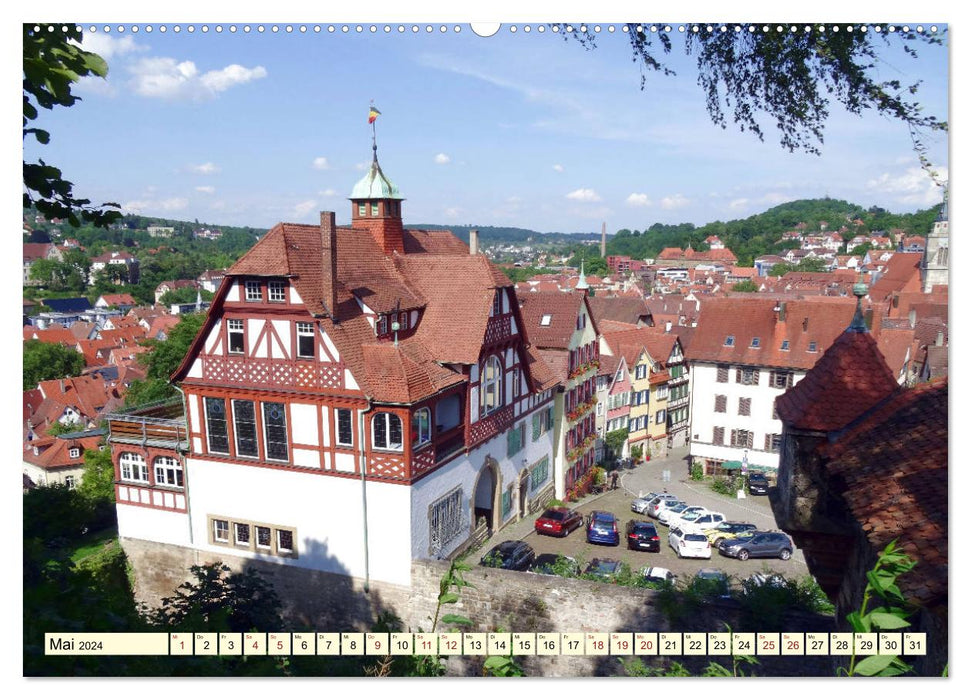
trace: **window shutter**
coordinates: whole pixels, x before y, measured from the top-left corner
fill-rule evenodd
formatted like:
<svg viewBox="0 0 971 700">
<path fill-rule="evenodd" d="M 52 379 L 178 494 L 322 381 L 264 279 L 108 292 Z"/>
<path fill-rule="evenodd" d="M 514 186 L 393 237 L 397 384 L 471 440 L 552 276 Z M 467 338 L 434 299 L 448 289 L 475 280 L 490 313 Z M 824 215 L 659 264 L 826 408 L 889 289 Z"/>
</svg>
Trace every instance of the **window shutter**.
<svg viewBox="0 0 971 700">
<path fill-rule="evenodd" d="M 532 438 L 534 442 L 538 440 L 540 436 L 540 413 L 538 412 L 533 414 L 532 419 Z"/>
<path fill-rule="evenodd" d="M 735 378 L 736 383 L 741 383 L 742 381 L 742 372 L 741 368 L 737 368 L 736 371 L 736 380 Z"/>
<path fill-rule="evenodd" d="M 731 432 L 731 446 L 735 446 L 737 439 L 737 430 L 733 429 Z"/>
<path fill-rule="evenodd" d="M 759 381 L 759 369 L 753 369 L 752 372 L 752 384 L 754 385 L 758 385 Z"/>
<path fill-rule="evenodd" d="M 746 444 L 747 448 L 751 449 L 753 448 L 754 434 L 753 432 L 749 431 L 747 431 L 747 439 Z"/>
</svg>

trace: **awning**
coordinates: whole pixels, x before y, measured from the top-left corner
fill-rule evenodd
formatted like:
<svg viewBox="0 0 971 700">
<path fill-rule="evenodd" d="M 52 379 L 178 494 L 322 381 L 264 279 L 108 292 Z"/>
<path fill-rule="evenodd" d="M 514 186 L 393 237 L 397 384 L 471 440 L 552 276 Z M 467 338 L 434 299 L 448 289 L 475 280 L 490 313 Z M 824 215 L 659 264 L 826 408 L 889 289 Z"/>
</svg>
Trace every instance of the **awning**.
<svg viewBox="0 0 971 700">
<path fill-rule="evenodd" d="M 740 470 L 742 467 L 742 463 L 739 461 L 726 461 L 720 464 L 720 468 L 727 470 Z"/>
</svg>

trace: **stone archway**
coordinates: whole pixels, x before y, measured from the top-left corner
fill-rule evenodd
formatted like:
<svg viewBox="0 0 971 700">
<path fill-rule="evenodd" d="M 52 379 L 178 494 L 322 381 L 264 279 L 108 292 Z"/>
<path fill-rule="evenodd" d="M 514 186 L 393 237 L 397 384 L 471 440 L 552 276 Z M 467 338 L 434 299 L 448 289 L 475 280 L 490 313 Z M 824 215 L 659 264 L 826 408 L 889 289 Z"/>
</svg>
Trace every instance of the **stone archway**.
<svg viewBox="0 0 971 700">
<path fill-rule="evenodd" d="M 477 478 L 475 487 L 472 494 L 471 505 L 472 511 L 471 526 L 474 532 L 480 518 L 484 518 L 489 530 L 490 535 L 498 530 L 501 523 L 501 472 L 498 462 L 494 459 L 487 456 Z"/>
<path fill-rule="evenodd" d="M 524 468 L 521 473 L 518 481 L 519 515 L 520 519 L 527 517 L 529 501 L 528 497 L 529 475 L 528 469 Z"/>
</svg>

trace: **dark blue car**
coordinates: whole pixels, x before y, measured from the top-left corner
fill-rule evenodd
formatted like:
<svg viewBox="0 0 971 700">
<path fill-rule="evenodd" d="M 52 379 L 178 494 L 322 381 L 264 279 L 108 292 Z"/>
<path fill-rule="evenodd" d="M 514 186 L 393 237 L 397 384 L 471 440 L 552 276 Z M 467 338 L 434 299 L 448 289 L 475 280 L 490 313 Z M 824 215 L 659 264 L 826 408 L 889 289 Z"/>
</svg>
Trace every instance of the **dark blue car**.
<svg viewBox="0 0 971 700">
<path fill-rule="evenodd" d="M 619 528 L 619 523 L 617 517 L 611 513 L 602 511 L 594 511 L 590 514 L 590 518 L 587 528 L 587 541 L 591 543 L 611 545 L 615 546 L 619 544 L 620 539 Z"/>
</svg>

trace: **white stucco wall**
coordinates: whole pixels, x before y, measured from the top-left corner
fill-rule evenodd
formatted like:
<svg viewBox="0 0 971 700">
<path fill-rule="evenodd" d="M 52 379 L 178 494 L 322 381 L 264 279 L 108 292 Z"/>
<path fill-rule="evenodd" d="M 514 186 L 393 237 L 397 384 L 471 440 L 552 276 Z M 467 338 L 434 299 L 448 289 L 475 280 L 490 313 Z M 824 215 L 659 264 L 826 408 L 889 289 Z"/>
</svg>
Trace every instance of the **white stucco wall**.
<svg viewBox="0 0 971 700">
<path fill-rule="evenodd" d="M 207 461 L 190 458 L 188 470 L 191 475 L 192 530 L 196 548 L 216 554 L 227 551 L 246 557 L 259 557 L 256 553 L 209 544 L 208 515 L 295 529 L 299 557 L 264 557 L 281 565 L 296 566 L 360 577 L 365 576 L 364 553 L 364 530 L 362 486 L 359 480 Z M 410 502 L 408 486 L 367 482 L 367 497 L 370 575 L 372 579 L 401 584 L 410 583 L 411 544 L 408 529 L 399 525 L 409 521 Z"/>
<path fill-rule="evenodd" d="M 119 502 L 116 506 L 119 532 L 120 536 L 183 546 L 192 546 L 190 539 L 189 518 L 186 513 L 167 511 L 127 504 Z"/>
</svg>

